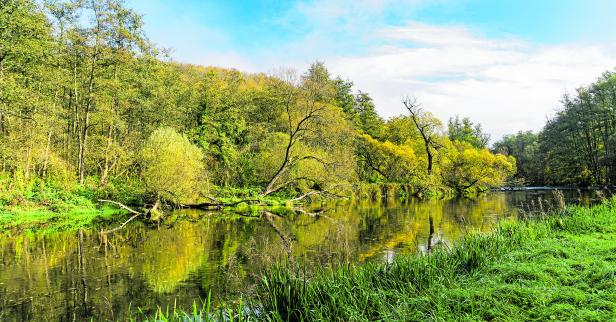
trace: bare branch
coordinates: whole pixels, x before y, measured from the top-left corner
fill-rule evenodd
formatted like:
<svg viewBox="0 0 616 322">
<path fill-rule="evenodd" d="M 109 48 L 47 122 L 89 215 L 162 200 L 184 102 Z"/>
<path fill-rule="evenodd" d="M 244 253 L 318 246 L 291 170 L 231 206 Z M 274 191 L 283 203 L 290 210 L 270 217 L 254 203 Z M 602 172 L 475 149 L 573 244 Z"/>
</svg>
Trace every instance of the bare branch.
<svg viewBox="0 0 616 322">
<path fill-rule="evenodd" d="M 142 213 L 138 212 L 127 206 L 121 203 L 115 201 L 102 199 L 100 199 L 97 201 L 111 203 L 116 205 L 134 214 L 140 215 L 144 213 Z"/>
<path fill-rule="evenodd" d="M 131 217 L 126 221 L 119 226 L 113 229 L 105 231 L 103 231 L 100 233 L 107 234 L 112 233 L 121 229 L 130 222 L 139 216 L 143 214 L 139 213 L 137 214 L 136 214 Z"/>
</svg>

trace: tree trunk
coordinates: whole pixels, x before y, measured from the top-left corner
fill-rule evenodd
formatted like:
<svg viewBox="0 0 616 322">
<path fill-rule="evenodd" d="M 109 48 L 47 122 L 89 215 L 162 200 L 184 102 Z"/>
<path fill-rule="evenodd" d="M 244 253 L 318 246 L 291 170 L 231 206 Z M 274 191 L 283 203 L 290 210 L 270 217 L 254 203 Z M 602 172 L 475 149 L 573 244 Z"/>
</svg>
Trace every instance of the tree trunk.
<svg viewBox="0 0 616 322">
<path fill-rule="evenodd" d="M 85 178 L 85 162 L 87 147 L 87 140 L 89 120 L 89 111 L 86 109 L 84 116 L 84 119 L 80 136 L 79 153 L 79 183 L 83 185 Z"/>
<path fill-rule="evenodd" d="M 430 150 L 429 144 L 427 143 L 426 142 L 425 148 L 426 148 L 428 163 L 427 169 L 428 175 L 430 175 L 432 174 L 433 160 L 433 156 Z"/>
<path fill-rule="evenodd" d="M 5 58 L 4 52 L 2 46 L 0 46 L 0 76 L 4 75 L 3 74 L 4 66 L 3 62 Z"/>
<path fill-rule="evenodd" d="M 108 129 L 107 138 L 107 142 L 104 159 L 104 163 L 102 172 L 101 177 L 101 186 L 106 186 L 108 181 L 108 177 L 110 166 L 110 156 L 109 156 L 111 148 L 113 141 L 113 119 L 116 108 L 117 102 L 118 100 L 116 95 L 114 95 L 114 99 L 112 104 L 111 113 L 111 118 L 110 123 Z M 117 66 L 114 66 L 114 82 L 117 86 Z M 117 95 L 117 89 L 115 93 Z"/>
<path fill-rule="evenodd" d="M 0 79 L 4 78 L 3 77 L 3 64 L 4 56 L 3 49 L 0 45 Z M 0 109 L 0 135 L 3 135 L 4 133 L 4 118 L 2 109 Z"/>
<path fill-rule="evenodd" d="M 87 140 L 89 124 L 89 120 L 90 112 L 92 105 L 95 74 L 96 67 L 98 55 L 98 47 L 96 47 L 92 59 L 88 84 L 88 90 L 85 109 L 84 112 L 84 120 L 82 125 L 81 136 L 79 159 L 79 183 L 83 185 L 85 178 L 85 163 L 87 148 Z"/>
<path fill-rule="evenodd" d="M 49 162 L 50 156 L 50 149 L 52 132 L 51 129 L 48 133 L 46 149 L 45 150 L 45 156 L 42 176 L 45 177 L 47 176 Z"/>
<path fill-rule="evenodd" d="M 264 196 L 265 196 L 275 191 L 274 186 L 280 177 L 286 170 L 288 163 L 289 165 L 291 149 L 293 145 L 295 134 L 298 132 L 293 132 L 291 124 L 291 120 L 289 115 L 289 141 L 286 148 L 285 153 L 285 157 L 283 162 L 277 171 L 266 186 L 262 194 Z"/>
<path fill-rule="evenodd" d="M 26 161 L 25 165 L 24 174 L 26 182 L 28 182 L 30 175 L 30 166 L 31 152 L 30 147 L 28 147 L 26 153 Z"/>
<path fill-rule="evenodd" d="M 112 144 L 112 140 L 113 126 L 109 124 L 107 139 L 107 144 L 105 152 L 104 163 L 102 172 L 101 177 L 101 183 L 100 181 L 101 186 L 106 186 L 108 182 L 108 177 L 110 165 L 110 159 L 109 155 L 111 146 Z"/>
</svg>

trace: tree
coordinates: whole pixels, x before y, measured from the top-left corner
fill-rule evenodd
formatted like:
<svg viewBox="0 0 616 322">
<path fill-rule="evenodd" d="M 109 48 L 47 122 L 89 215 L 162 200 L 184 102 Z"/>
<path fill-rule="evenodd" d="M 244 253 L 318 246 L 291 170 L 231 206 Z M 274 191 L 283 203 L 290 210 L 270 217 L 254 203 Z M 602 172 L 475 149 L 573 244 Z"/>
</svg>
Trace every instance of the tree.
<svg viewBox="0 0 616 322">
<path fill-rule="evenodd" d="M 307 95 L 309 93 L 301 91 L 295 85 L 294 75 L 288 73 L 285 81 L 275 81 L 272 88 L 275 94 L 279 98 L 279 102 L 283 107 L 287 122 L 287 135 L 282 162 L 276 171 L 269 180 L 262 192 L 264 196 L 281 189 L 291 183 L 291 179 L 281 183 L 284 174 L 297 167 L 302 161 L 312 159 L 319 159 L 315 156 L 310 155 L 296 156 L 294 146 L 298 146 L 298 142 L 302 141 L 325 109 L 324 104 L 316 101 L 317 96 Z"/>
<path fill-rule="evenodd" d="M 53 127 L 57 125 L 58 112 L 51 89 L 57 76 L 53 67 L 53 57 L 49 54 L 55 52 L 51 28 L 41 7 L 32 1 L 22 0 L 6 0 L 0 6 L 0 171 L 10 173 L 13 177 L 18 176 L 28 181 L 35 175 L 47 176 L 51 155 L 50 147 Z"/>
<path fill-rule="evenodd" d="M 335 96 L 334 98 L 336 106 L 340 107 L 350 121 L 354 123 L 357 122 L 357 114 L 355 108 L 355 96 L 352 94 L 353 82 L 346 80 L 344 80 L 338 77 L 333 81 L 335 88 Z"/>
<path fill-rule="evenodd" d="M 494 143 L 493 148 L 493 152 L 514 157 L 516 160 L 516 165 L 517 171 L 513 178 L 520 180 L 527 184 L 540 184 L 543 182 L 542 173 L 542 167 L 538 153 L 539 144 L 538 142 L 539 136 L 530 131 L 525 132 L 521 131 L 514 135 L 506 135 L 500 140 Z"/>
<path fill-rule="evenodd" d="M 171 128 L 160 128 L 152 133 L 141 150 L 140 157 L 140 163 L 142 168 L 141 175 L 148 190 L 153 194 L 156 204 L 163 200 L 179 203 L 190 201 L 194 199 L 203 173 L 203 154 L 198 147 L 190 143 L 188 139 Z"/>
<path fill-rule="evenodd" d="M 438 132 L 441 125 L 439 121 L 430 114 L 423 111 L 415 98 L 408 97 L 403 100 L 403 103 L 409 113 L 415 127 L 420 134 L 424 144 L 424 148 L 427 156 L 427 174 L 431 176 L 433 169 L 433 160 L 435 151 L 442 146 L 438 141 Z"/>
<path fill-rule="evenodd" d="M 364 132 L 375 138 L 379 138 L 383 136 L 382 135 L 384 125 L 383 121 L 376 111 L 374 103 L 371 97 L 366 93 L 360 91 L 355 97 L 355 110 L 358 116 L 359 124 L 359 128 Z"/>
<path fill-rule="evenodd" d="M 252 104 L 252 92 L 246 88 L 246 79 L 240 72 L 208 69 L 202 77 L 198 85 L 199 101 L 199 113 L 196 126 L 190 129 L 192 139 L 200 145 L 207 154 L 210 167 L 216 175 L 213 178 L 215 183 L 224 186 L 230 186 L 239 183 L 241 172 L 239 168 L 239 161 L 242 147 L 245 143 L 248 129 L 247 112 Z"/>
<path fill-rule="evenodd" d="M 267 195 L 290 186 L 304 185 L 313 190 L 323 190 L 323 184 L 328 181 L 322 174 L 329 173 L 331 177 L 336 177 L 334 169 L 338 172 L 346 174 L 350 158 L 345 154 L 350 151 L 349 126 L 341 109 L 334 105 L 335 89 L 327 71 L 318 61 L 304 74 L 298 82 L 292 73 L 285 74 L 283 79 L 273 80 L 270 84 L 271 90 L 276 100 L 276 104 L 281 107 L 285 122 L 285 133 L 276 134 L 272 137 L 278 142 L 284 136 L 285 145 L 279 149 L 283 151 L 279 165 L 267 181 L 261 195 Z M 346 155 L 342 158 L 336 158 L 337 155 Z"/>
<path fill-rule="evenodd" d="M 481 124 L 474 124 L 467 116 L 461 120 L 458 115 L 454 118 L 450 118 L 448 122 L 448 135 L 450 140 L 453 141 L 467 142 L 476 148 L 484 148 L 487 146 L 490 137 L 489 134 L 483 132 Z"/>
<path fill-rule="evenodd" d="M 441 175 L 445 184 L 460 193 L 475 188 L 482 190 L 488 187 L 493 187 L 501 185 L 507 178 L 515 173 L 515 158 L 497 154 L 493 154 L 487 149 L 477 149 L 468 143 L 459 141 L 452 143 L 453 147 L 447 149 L 447 154 L 442 165 Z"/>
<path fill-rule="evenodd" d="M 356 152 L 358 156 L 360 179 L 370 182 L 384 182 L 411 183 L 413 179 L 419 177 L 417 166 L 417 158 L 412 148 L 405 145 L 397 145 L 389 141 L 381 142 L 373 138 L 367 134 L 362 134 L 358 136 Z"/>
<path fill-rule="evenodd" d="M 394 143 L 400 145 L 410 143 L 408 144 L 413 144 L 417 141 L 422 141 L 421 137 L 414 124 L 410 116 L 399 115 L 401 116 L 392 117 L 388 120 L 385 127 L 383 139 Z"/>
<path fill-rule="evenodd" d="M 533 161 L 534 167 L 534 173 L 538 173 L 540 183 L 555 185 L 577 185 L 581 186 L 600 185 L 616 184 L 616 77 L 614 73 L 608 72 L 591 85 L 577 89 L 575 93 L 564 95 L 562 102 L 563 106 L 556 116 L 548 121 L 538 136 Z M 528 163 L 523 161 L 523 172 Z"/>
</svg>

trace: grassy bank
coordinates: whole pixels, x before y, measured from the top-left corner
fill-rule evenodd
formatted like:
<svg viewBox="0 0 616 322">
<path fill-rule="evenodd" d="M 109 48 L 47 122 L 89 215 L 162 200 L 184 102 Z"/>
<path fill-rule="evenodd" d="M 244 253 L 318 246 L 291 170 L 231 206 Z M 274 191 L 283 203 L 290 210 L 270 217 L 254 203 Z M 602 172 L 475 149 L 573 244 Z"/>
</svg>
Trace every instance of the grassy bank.
<svg viewBox="0 0 616 322">
<path fill-rule="evenodd" d="M 43 230 L 47 232 L 75 230 L 81 228 L 91 227 L 99 223 L 120 220 L 125 218 L 126 211 L 110 206 L 98 206 L 92 203 L 86 203 L 78 205 L 69 205 L 64 209 L 60 211 L 40 205 L 24 205 L 9 207 L 0 210 L 0 233 L 13 233 L 34 232 Z"/>
<path fill-rule="evenodd" d="M 123 203 L 140 211 L 152 198 L 135 184 L 111 184 L 102 189 L 91 182 L 87 185 L 75 185 L 68 188 L 61 188 L 42 181 L 35 182 L 15 193 L 0 191 L 0 232 L 7 231 L 17 232 L 45 230 L 70 230 L 91 227 L 99 223 L 125 220 L 127 211 L 108 203 L 100 203 L 98 199 L 108 199 Z M 212 197 L 201 197 L 193 203 L 202 206 L 198 209 L 215 210 L 227 216 L 232 216 L 237 214 L 259 216 L 262 211 L 266 210 L 279 215 L 289 215 L 299 208 L 309 210 L 308 204 L 315 205 L 324 202 L 334 202 L 340 200 L 367 200 L 380 201 L 386 199 L 407 199 L 419 194 L 426 198 L 454 197 L 449 190 L 444 189 L 431 191 L 419 191 L 415 186 L 400 184 L 360 184 L 356 186 L 345 186 L 334 192 L 307 194 L 281 192 L 263 197 L 260 188 L 215 188 L 211 190 Z M 171 215 L 174 205 L 168 204 L 163 209 L 166 215 L 162 220 L 179 220 L 182 216 Z"/>
<path fill-rule="evenodd" d="M 276 320 L 529 320 L 608 320 L 616 318 L 616 201 L 590 208 L 570 208 L 547 219 L 504 223 L 491 234 L 472 234 L 449 249 L 439 249 L 428 256 L 400 257 L 391 265 L 373 264 L 320 271 L 306 281 L 296 271 L 280 268 L 268 272 L 259 288 L 257 296 L 265 318 Z"/>
<path fill-rule="evenodd" d="M 95 190 L 82 186 L 77 186 L 69 188 L 58 187 L 41 182 L 35 183 L 18 191 L 0 191 L 0 233 L 20 233 L 28 231 L 53 231 L 72 230 L 92 226 L 98 223 L 114 220 L 121 220 L 125 217 L 126 211 L 110 205 L 96 203 L 97 197 Z"/>
<path fill-rule="evenodd" d="M 503 223 L 490 234 L 471 234 L 450 248 L 442 247 L 425 256 L 400 256 L 392 264 L 369 264 L 321 270 L 306 278 L 303 270 L 278 267 L 267 272 L 248 306 L 256 309 L 249 319 L 277 321 L 306 321 L 443 320 L 568 320 L 603 321 L 616 319 L 616 200 L 590 208 L 572 207 L 554 214 L 548 218 Z M 157 319 L 181 319 L 185 313 L 166 313 L 161 312 Z M 207 312 L 195 313 L 204 317 Z"/>
</svg>

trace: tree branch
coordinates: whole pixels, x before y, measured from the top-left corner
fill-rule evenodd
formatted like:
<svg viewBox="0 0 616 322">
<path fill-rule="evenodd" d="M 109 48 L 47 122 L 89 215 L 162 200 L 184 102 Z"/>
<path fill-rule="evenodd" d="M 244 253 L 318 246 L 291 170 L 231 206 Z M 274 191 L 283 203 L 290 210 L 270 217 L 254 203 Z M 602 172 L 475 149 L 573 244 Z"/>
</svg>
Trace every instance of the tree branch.
<svg viewBox="0 0 616 322">
<path fill-rule="evenodd" d="M 134 214 L 140 215 L 144 213 L 142 213 L 138 212 L 127 206 L 121 203 L 115 201 L 102 199 L 100 199 L 97 201 L 111 203 L 116 205 Z"/>
</svg>

